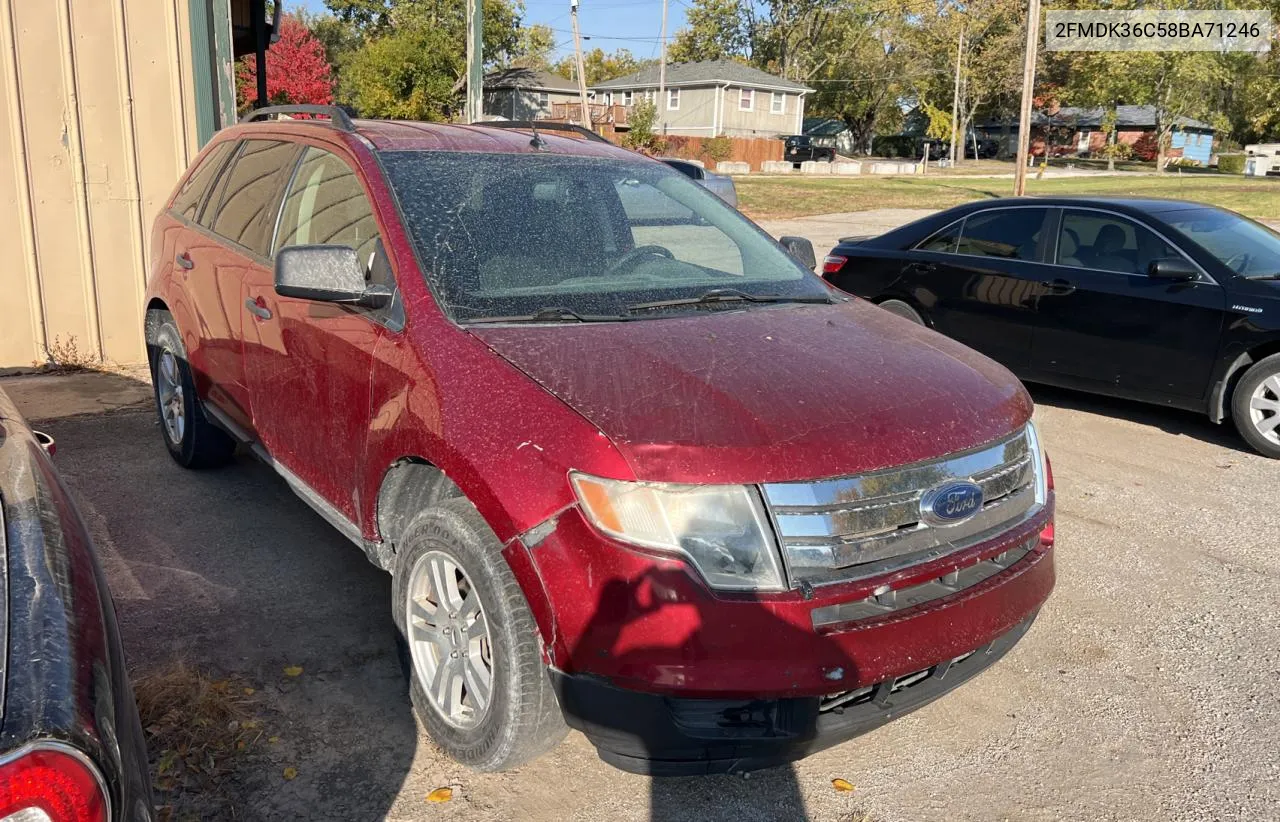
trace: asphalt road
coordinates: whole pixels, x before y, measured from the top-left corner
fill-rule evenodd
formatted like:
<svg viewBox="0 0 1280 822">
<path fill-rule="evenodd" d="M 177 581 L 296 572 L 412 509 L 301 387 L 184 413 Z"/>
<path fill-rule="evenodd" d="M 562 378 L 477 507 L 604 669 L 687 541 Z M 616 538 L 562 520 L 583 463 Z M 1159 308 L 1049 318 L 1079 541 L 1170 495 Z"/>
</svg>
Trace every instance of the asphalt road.
<svg viewBox="0 0 1280 822">
<path fill-rule="evenodd" d="M 786 768 L 740 777 L 656 781 L 619 772 L 601 763 L 580 734 L 518 773 L 476 775 L 442 757 L 412 720 L 389 615 L 389 579 L 290 493 L 270 469 L 245 456 L 226 469 L 188 473 L 168 459 L 152 412 L 127 405 L 146 396 L 147 386 L 108 375 L 0 380 L 33 420 L 58 439 L 57 465 L 79 498 L 112 584 L 132 667 L 147 672 L 179 660 L 254 687 L 266 733 L 280 739 L 248 750 L 220 789 L 239 819 L 444 820 L 923 820 L 1280 819 L 1280 646 L 1279 465 L 1243 451 L 1233 432 L 1190 414 L 1045 389 L 1033 391 L 1058 487 L 1058 588 L 1025 639 L 997 666 L 936 704 L 847 744 Z M 429 790 L 452 786 L 450 803 L 428 803 Z M 856 785 L 850 794 L 832 790 L 836 776 Z M 296 664 L 302 676 L 282 674 Z"/>
</svg>

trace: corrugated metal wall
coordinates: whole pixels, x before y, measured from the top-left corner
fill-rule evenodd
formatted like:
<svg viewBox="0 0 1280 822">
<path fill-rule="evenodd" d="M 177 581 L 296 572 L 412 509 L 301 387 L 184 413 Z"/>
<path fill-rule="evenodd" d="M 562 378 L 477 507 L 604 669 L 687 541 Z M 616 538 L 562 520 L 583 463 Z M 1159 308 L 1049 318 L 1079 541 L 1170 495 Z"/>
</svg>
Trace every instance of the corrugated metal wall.
<svg viewBox="0 0 1280 822">
<path fill-rule="evenodd" d="M 45 363 L 50 351 L 66 353 L 73 344 L 79 356 L 126 363 L 144 360 L 141 315 L 151 221 L 197 147 L 188 0 L 0 0 L 0 271 L 0 368 Z"/>
</svg>

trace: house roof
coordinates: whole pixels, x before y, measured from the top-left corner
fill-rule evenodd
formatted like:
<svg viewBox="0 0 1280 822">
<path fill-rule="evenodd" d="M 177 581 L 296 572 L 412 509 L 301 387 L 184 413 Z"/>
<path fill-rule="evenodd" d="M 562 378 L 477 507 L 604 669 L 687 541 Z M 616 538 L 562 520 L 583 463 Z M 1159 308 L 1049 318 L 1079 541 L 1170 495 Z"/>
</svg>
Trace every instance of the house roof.
<svg viewBox="0 0 1280 822">
<path fill-rule="evenodd" d="M 491 73 L 484 78 L 484 88 L 488 90 L 517 89 L 515 88 L 543 91 L 553 91 L 577 93 L 578 89 L 576 83 L 559 75 L 543 70 L 524 68 L 513 68 Z"/>
<path fill-rule="evenodd" d="M 724 84 L 760 88 L 802 92 L 812 92 L 812 88 L 734 61 L 718 60 L 689 63 L 670 63 L 666 68 L 665 85 L 672 87 Z M 659 66 L 652 65 L 626 76 L 594 84 L 591 88 L 604 90 L 646 87 L 657 87 L 659 79 Z"/>
<path fill-rule="evenodd" d="M 1069 106 L 1060 108 L 1054 115 L 1047 115 L 1042 112 L 1032 112 L 1032 126 L 1072 126 L 1089 129 L 1099 129 L 1107 111 L 1105 107 L 1086 108 Z M 1117 128 L 1156 128 L 1156 107 L 1149 105 L 1122 105 L 1116 107 Z M 1216 131 L 1212 125 L 1189 117 L 1177 117 L 1174 124 L 1178 129 L 1211 132 Z M 992 120 L 975 125 L 983 129 L 999 128 L 1004 122 L 1000 120 Z"/>
</svg>

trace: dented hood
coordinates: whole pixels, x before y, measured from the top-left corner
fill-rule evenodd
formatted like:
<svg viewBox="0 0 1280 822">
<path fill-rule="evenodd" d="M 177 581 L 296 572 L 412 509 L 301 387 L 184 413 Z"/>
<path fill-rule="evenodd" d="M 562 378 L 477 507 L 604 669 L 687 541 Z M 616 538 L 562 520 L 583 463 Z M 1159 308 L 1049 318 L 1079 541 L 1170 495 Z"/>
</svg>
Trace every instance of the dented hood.
<svg viewBox="0 0 1280 822">
<path fill-rule="evenodd" d="M 676 317 L 632 322 L 476 327 L 469 329 L 495 351 L 597 426 L 620 450 L 640 479 L 676 482 L 755 482 L 811 479 L 855 473 L 922 460 L 980 445 L 1011 433 L 1029 419 L 1033 404 L 1017 379 L 1004 368 L 968 348 L 858 299 L 831 305 L 785 305 L 730 312 L 693 311 Z"/>
</svg>

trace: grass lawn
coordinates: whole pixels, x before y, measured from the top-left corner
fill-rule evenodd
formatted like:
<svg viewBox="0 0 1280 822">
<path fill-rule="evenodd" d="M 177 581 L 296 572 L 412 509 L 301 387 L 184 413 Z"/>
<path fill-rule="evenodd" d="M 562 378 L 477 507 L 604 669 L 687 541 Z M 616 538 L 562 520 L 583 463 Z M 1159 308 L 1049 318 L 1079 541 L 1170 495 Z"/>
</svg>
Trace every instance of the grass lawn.
<svg viewBox="0 0 1280 822">
<path fill-rule="evenodd" d="M 1010 196 L 1013 179 L 961 179 L 929 176 L 824 178 L 736 176 L 735 180 L 741 209 L 755 219 L 783 218 L 884 208 L 943 208 L 978 199 Z M 1092 176 L 1037 180 L 1028 178 L 1028 193 L 1035 195 L 1136 195 L 1191 200 L 1222 206 L 1256 218 L 1280 219 L 1280 181 L 1230 176 L 1168 173 L 1162 176 Z"/>
</svg>

